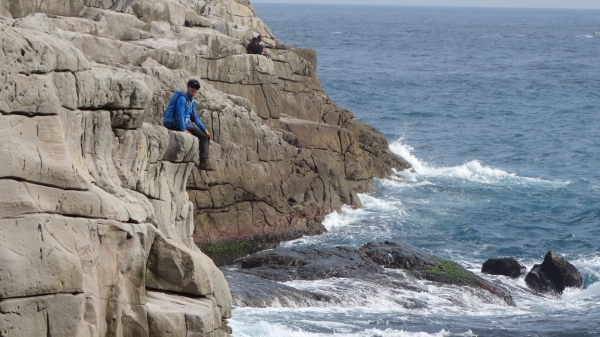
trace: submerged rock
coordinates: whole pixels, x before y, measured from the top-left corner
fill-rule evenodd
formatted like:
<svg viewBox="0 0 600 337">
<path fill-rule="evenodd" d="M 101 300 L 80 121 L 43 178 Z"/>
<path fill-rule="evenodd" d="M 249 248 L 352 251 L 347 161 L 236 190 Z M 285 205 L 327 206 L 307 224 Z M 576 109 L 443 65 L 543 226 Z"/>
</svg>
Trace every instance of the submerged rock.
<svg viewBox="0 0 600 337">
<path fill-rule="evenodd" d="M 333 299 L 324 295 L 308 291 L 301 290 L 276 282 L 245 273 L 228 270 L 222 270 L 225 276 L 230 288 L 233 300 L 233 305 L 240 307 L 265 307 L 280 306 L 287 307 L 314 306 L 319 302 L 329 302 Z"/>
<path fill-rule="evenodd" d="M 467 286 L 483 289 L 502 299 L 509 305 L 515 305 L 512 296 L 508 290 L 476 275 L 455 263 L 426 253 L 418 248 L 406 243 L 385 241 L 386 242 L 368 243 L 359 249 L 348 247 L 325 248 L 312 250 L 304 250 L 288 248 L 279 248 L 269 251 L 262 252 L 242 260 L 240 272 L 275 281 L 308 280 L 315 280 L 336 277 L 364 279 L 371 278 L 375 275 L 384 273 L 385 269 L 400 269 L 404 270 L 416 278 L 452 285 Z"/>
<path fill-rule="evenodd" d="M 545 256 L 542 265 L 536 264 L 526 276 L 525 281 L 528 287 L 537 292 L 557 294 L 561 294 L 566 287 L 581 288 L 582 284 L 582 275 L 573 265 L 550 250 Z"/>
<path fill-rule="evenodd" d="M 511 257 L 507 258 L 488 259 L 482 266 L 481 272 L 487 274 L 508 276 L 514 278 L 518 277 L 526 272 L 526 267 L 521 265 L 516 259 Z"/>
</svg>

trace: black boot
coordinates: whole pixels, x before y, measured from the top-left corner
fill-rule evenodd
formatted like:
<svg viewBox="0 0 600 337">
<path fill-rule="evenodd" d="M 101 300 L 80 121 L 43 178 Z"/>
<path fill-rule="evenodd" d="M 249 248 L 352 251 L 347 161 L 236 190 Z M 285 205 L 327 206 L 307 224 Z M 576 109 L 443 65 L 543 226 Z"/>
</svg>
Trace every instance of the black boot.
<svg viewBox="0 0 600 337">
<path fill-rule="evenodd" d="M 198 166 L 199 171 L 200 170 L 209 171 L 214 171 L 217 169 L 208 161 L 203 161 L 205 162 L 201 162 Z"/>
</svg>

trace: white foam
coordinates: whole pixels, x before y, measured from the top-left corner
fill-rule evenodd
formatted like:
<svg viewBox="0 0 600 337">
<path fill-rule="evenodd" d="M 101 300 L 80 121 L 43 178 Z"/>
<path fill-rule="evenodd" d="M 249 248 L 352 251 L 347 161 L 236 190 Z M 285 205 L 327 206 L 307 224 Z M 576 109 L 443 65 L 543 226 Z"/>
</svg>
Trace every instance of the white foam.
<svg viewBox="0 0 600 337">
<path fill-rule="evenodd" d="M 398 211 L 403 204 L 399 201 L 388 201 L 377 198 L 367 194 L 358 194 L 364 209 L 369 210 L 380 211 L 385 212 Z"/>
<path fill-rule="evenodd" d="M 600 297 L 600 282 L 597 282 L 582 290 L 578 289 L 566 288 L 562 295 L 562 298 L 567 301 L 572 301 L 591 298 L 596 297 L 596 298 Z"/>
<path fill-rule="evenodd" d="M 400 138 L 390 144 L 389 143 L 389 147 L 392 152 L 400 156 L 409 162 L 418 173 L 424 171 L 425 164 L 423 163 L 416 157 L 411 153 L 415 150 L 409 145 L 401 143 L 405 139 Z"/>
<path fill-rule="evenodd" d="M 594 38 L 594 36 L 592 35 L 580 35 L 576 36 L 576 38 Z"/>
<path fill-rule="evenodd" d="M 555 186 L 559 185 L 564 186 L 570 182 L 555 182 L 544 180 L 539 178 L 521 177 L 514 173 L 509 173 L 503 170 L 483 165 L 477 160 L 473 160 L 458 166 L 446 167 L 434 167 L 420 160 L 412 154 L 414 149 L 409 145 L 403 143 L 401 138 L 390 144 L 390 149 L 395 153 L 401 156 L 411 164 L 416 172 L 403 171 L 402 173 L 409 181 L 416 182 L 418 181 L 417 177 L 444 178 L 460 179 L 484 184 L 507 185 L 546 185 Z"/>
<path fill-rule="evenodd" d="M 292 328 L 279 324 L 262 321 L 251 323 L 238 324 L 234 319 L 229 322 L 234 331 L 234 336 L 239 337 L 310 337 L 331 336 L 333 333 L 323 333 L 303 331 L 301 328 Z M 358 332 L 346 332 L 341 329 L 333 334 L 339 337 L 363 337 L 367 336 L 374 337 L 426 337 L 430 336 L 437 337 L 450 336 L 451 333 L 442 329 L 440 332 L 431 334 L 424 332 L 407 332 L 402 330 L 384 329 L 386 330 L 376 329 L 368 329 Z M 461 335 L 466 336 L 473 336 L 470 331 Z"/>
<path fill-rule="evenodd" d="M 389 282 L 380 280 L 371 281 L 339 278 L 311 281 L 297 280 L 284 283 L 296 289 L 315 292 L 331 299 L 327 302 L 318 303 L 319 308 L 314 307 L 306 310 L 314 310 L 326 312 L 332 310 L 349 313 L 353 316 L 393 313 L 397 315 L 408 314 L 414 314 L 416 310 L 422 315 L 433 314 L 447 314 L 477 316 L 495 314 L 499 312 L 505 314 L 507 309 L 504 301 L 482 290 L 468 287 L 436 284 L 425 280 L 415 279 L 409 276 L 398 278 L 397 276 L 390 278 Z M 414 309 L 415 305 L 420 309 Z"/>
<path fill-rule="evenodd" d="M 327 215 L 324 219 L 322 223 L 325 228 L 329 231 L 335 228 L 341 227 L 345 227 L 349 225 L 354 223 L 360 219 L 362 214 L 364 213 L 364 209 L 353 209 L 349 206 L 344 205 L 342 209 L 341 213 L 333 212 Z"/>
</svg>

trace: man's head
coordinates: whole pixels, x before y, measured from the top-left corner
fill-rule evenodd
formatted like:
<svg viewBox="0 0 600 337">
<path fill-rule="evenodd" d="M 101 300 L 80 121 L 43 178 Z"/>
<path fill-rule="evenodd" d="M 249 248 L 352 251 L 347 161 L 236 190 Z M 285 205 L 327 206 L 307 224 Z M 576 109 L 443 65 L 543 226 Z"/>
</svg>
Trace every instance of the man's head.
<svg viewBox="0 0 600 337">
<path fill-rule="evenodd" d="M 262 37 L 263 36 L 259 35 L 256 37 L 259 43 L 260 42 L 262 41 Z"/>
<path fill-rule="evenodd" d="M 187 92 L 192 96 L 196 95 L 198 91 L 200 88 L 200 84 L 198 80 L 194 79 L 190 79 L 187 84 Z"/>
</svg>

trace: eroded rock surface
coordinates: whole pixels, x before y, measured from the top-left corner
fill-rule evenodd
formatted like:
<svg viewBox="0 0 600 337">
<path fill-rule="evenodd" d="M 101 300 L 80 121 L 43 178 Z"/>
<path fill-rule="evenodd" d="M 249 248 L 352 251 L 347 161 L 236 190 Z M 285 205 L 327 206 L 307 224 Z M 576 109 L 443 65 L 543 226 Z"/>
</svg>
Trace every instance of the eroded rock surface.
<svg viewBox="0 0 600 337">
<path fill-rule="evenodd" d="M 316 54 L 309 50 L 286 48 L 255 14 L 248 1 L 230 0 L 0 0 L 0 153 L 4 158 L 0 164 L 0 331 L 7 336 L 168 336 L 175 331 L 182 336 L 221 336 L 230 333 L 223 321 L 230 316 L 231 296 L 224 277 L 204 251 L 222 264 L 285 239 L 323 232 L 322 217 L 346 204 L 360 206 L 357 194 L 371 189 L 374 177 L 385 177 L 410 165 L 390 152 L 385 137 L 368 125 L 354 120 L 351 113 L 335 106 L 323 92 L 316 74 Z M 161 127 L 162 115 L 174 91 L 184 89 L 188 78 L 201 78 L 202 88 L 196 99 L 197 112 L 212 134 L 210 154 L 218 171 L 198 172 L 198 142 L 193 136 Z M 245 54 L 245 44 L 256 34 L 262 35 L 272 58 Z M 169 308 L 159 307 L 163 300 Z"/>
<path fill-rule="evenodd" d="M 21 10 L 31 10 L 24 2 L 10 1 L 8 9 L 16 18 L 0 20 L 0 75 L 4 78 L 0 93 L 0 136 L 4 161 L 0 165 L 0 330 L 3 336 L 149 336 L 146 288 L 176 291 L 180 296 L 211 301 L 214 305 L 210 315 L 198 313 L 207 322 L 206 335 L 227 335 L 229 330 L 222 322 L 230 316 L 231 298 L 226 281 L 217 267 L 193 242 L 193 206 L 185 189 L 188 176 L 198 158 L 198 144 L 192 136 L 167 131 L 149 118 L 165 80 L 132 68 L 99 63 L 65 36 L 52 21 L 60 18 L 39 13 L 20 18 Z M 175 263 L 184 277 L 171 276 L 168 282 L 160 282 L 153 276 Z M 54 9 L 61 14 L 74 14 L 60 2 L 44 1 L 35 10 Z M 170 81 L 183 81 L 184 76 L 169 70 Z"/>
</svg>

